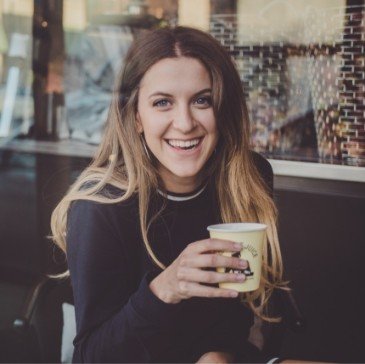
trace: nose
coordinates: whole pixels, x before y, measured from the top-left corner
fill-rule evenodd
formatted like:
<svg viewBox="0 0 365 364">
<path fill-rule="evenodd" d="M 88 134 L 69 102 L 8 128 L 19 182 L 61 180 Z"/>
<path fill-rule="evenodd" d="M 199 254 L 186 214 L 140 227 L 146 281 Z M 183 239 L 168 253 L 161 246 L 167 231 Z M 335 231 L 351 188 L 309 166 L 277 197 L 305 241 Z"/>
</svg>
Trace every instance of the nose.
<svg viewBox="0 0 365 364">
<path fill-rule="evenodd" d="M 173 125 L 174 127 L 180 131 L 185 134 L 187 134 L 193 130 L 195 128 L 196 124 L 192 113 L 188 105 L 182 105 L 175 111 L 177 111 L 174 116 Z"/>
</svg>

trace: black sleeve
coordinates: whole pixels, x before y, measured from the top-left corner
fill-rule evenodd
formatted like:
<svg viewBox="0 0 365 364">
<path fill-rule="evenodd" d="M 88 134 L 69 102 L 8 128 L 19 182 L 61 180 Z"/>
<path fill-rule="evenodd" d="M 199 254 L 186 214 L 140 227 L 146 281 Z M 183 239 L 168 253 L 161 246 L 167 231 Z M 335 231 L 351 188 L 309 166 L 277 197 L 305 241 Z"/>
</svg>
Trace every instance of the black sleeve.
<svg viewBox="0 0 365 364">
<path fill-rule="evenodd" d="M 130 272 L 128 268 L 128 253 L 125 246 L 115 234 L 107 213 L 111 206 L 88 201 L 75 201 L 71 207 L 68 219 L 67 239 L 67 256 L 74 295 L 77 330 L 77 335 L 74 341 L 75 349 L 73 362 L 149 362 L 160 355 L 158 351 L 165 349 L 161 343 L 168 342 L 169 327 L 173 324 L 181 305 L 167 304 L 156 297 L 149 288 L 149 282 L 159 273 L 152 271 L 146 274 L 140 283 L 138 289 L 132 288 L 129 282 Z"/>
<path fill-rule="evenodd" d="M 270 196 L 273 197 L 274 182 L 274 178 L 273 171 L 272 167 L 268 160 L 261 155 L 257 153 L 252 151 L 251 154 L 252 159 L 261 177 L 264 182 L 268 192 L 269 192 Z"/>
<path fill-rule="evenodd" d="M 247 307 L 235 300 L 225 304 L 226 308 L 225 312 L 221 313 L 221 318 L 210 331 L 206 333 L 199 344 L 201 347 L 201 355 L 213 351 L 227 352 L 228 353 L 233 354 L 235 363 L 261 363 L 265 362 L 267 358 L 263 355 L 259 349 L 248 341 L 250 329 L 253 323 L 253 314 Z"/>
</svg>

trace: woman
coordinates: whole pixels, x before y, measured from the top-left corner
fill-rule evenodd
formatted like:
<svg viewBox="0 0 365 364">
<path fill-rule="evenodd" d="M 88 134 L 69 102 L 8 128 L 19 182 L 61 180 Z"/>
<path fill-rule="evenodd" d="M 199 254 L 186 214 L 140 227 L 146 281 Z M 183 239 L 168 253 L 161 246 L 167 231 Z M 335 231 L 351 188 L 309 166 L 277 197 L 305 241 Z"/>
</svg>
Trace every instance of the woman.
<svg viewBox="0 0 365 364">
<path fill-rule="evenodd" d="M 270 194 L 271 184 L 264 172 L 267 162 L 249 151 L 249 122 L 240 78 L 229 56 L 214 38 L 200 31 L 183 27 L 175 27 L 146 32 L 134 42 L 128 53 L 109 112 L 104 138 L 92 163 L 81 175 L 53 213 L 52 226 L 54 241 L 66 252 L 74 295 L 77 326 L 74 362 L 230 362 L 264 360 L 247 340 L 254 313 L 265 318 L 264 307 L 273 289 L 282 285 L 282 266 L 275 222 L 276 211 Z M 206 227 L 216 222 L 259 221 L 268 225 L 268 243 L 264 251 L 263 277 L 259 290 L 247 294 L 240 301 L 237 292 L 217 287 L 220 281 L 244 281 L 244 274 L 217 273 L 215 267 L 246 268 L 247 262 L 238 258 L 221 256 L 215 252 L 226 250 L 236 252 L 240 249 L 233 242 L 210 239 Z"/>
</svg>

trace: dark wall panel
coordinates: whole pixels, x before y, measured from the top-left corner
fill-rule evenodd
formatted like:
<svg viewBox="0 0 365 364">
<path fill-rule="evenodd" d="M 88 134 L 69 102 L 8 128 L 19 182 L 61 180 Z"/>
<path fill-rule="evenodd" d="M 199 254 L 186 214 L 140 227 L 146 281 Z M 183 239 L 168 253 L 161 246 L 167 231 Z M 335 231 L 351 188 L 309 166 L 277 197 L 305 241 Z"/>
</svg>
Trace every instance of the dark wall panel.
<svg viewBox="0 0 365 364">
<path fill-rule="evenodd" d="M 365 253 L 365 195 L 356 197 L 346 197 L 339 194 L 320 194 L 281 190 L 276 190 L 276 199 L 280 214 L 280 236 L 287 277 L 292 281 L 291 285 L 299 305 L 307 321 L 306 331 L 301 334 L 288 334 L 284 343 L 283 354 L 292 357 L 340 362 L 365 362 L 363 346 L 365 315 L 365 275 L 364 271 Z"/>
</svg>

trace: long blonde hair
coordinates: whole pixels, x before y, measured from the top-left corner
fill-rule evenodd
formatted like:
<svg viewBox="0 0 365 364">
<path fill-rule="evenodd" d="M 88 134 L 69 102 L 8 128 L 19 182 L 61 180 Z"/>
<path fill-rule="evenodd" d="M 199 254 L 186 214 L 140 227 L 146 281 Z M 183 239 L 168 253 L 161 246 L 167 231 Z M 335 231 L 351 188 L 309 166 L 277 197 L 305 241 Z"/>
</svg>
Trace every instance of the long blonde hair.
<svg viewBox="0 0 365 364">
<path fill-rule="evenodd" d="M 91 164 L 79 177 L 53 212 L 51 220 L 52 239 L 65 253 L 67 240 L 67 216 L 71 202 L 77 200 L 88 200 L 104 203 L 118 203 L 128 199 L 137 192 L 139 199 L 140 226 L 144 243 L 149 255 L 155 264 L 162 269 L 166 267 L 151 248 L 148 237 L 149 227 L 156 215 L 149 222 L 147 218 L 149 203 L 152 193 L 161 187 L 154 157 L 150 160 L 145 152 L 141 138 L 137 130 L 136 118 L 139 84 L 143 76 L 152 65 L 164 58 L 189 57 L 197 59 L 204 64 L 212 79 L 212 99 L 219 135 L 217 150 L 206 165 L 205 170 L 206 177 L 214 179 L 222 222 L 252 221 L 264 223 L 268 226 L 267 234 L 268 242 L 264 249 L 262 277 L 259 290 L 245 295 L 245 300 L 256 314 L 270 321 L 263 311 L 274 288 L 284 286 L 282 261 L 276 226 L 276 209 L 272 199 L 253 162 L 249 147 L 249 120 L 243 91 L 239 76 L 230 57 L 219 43 L 210 35 L 195 29 L 182 27 L 148 30 L 135 40 L 128 53 L 112 99 L 103 139 Z M 108 183 L 120 189 L 120 195 L 100 193 Z M 62 276 L 68 276 L 67 271 Z"/>
</svg>

